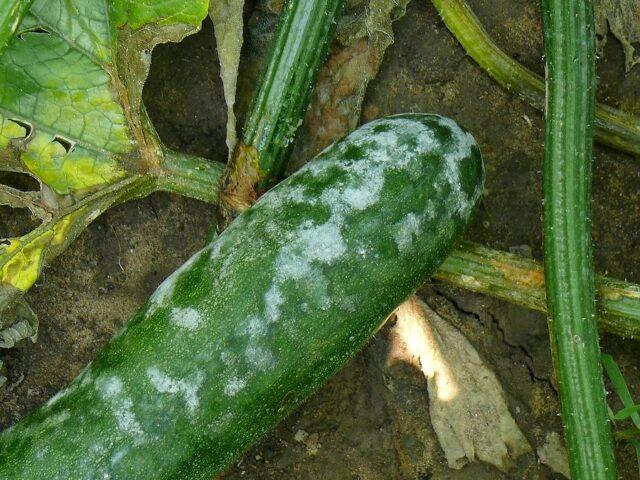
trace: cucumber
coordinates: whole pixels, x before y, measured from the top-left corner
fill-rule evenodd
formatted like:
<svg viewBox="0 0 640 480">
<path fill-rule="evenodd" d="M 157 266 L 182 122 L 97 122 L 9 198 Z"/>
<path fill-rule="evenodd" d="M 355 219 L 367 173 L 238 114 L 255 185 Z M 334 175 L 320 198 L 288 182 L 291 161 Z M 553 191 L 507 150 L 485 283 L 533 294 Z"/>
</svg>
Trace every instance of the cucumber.
<svg viewBox="0 0 640 480">
<path fill-rule="evenodd" d="M 0 480 L 169 479 L 210 479 L 306 398 L 356 353 L 400 302 L 415 290 L 447 256 L 456 238 L 463 232 L 483 184 L 483 167 L 480 152 L 472 136 L 449 119 L 435 115 L 404 114 L 373 121 L 326 149 L 313 161 L 263 196 L 255 205 L 243 213 L 218 237 L 162 283 L 147 303 L 76 379 L 47 403 L 0 436 Z"/>
</svg>

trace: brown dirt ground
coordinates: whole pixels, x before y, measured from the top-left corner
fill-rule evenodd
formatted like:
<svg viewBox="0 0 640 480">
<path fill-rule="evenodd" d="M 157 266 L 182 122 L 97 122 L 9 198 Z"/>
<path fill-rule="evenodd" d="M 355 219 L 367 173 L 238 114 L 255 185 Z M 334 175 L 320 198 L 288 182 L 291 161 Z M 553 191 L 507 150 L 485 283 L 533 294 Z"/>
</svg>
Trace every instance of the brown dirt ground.
<svg viewBox="0 0 640 480">
<path fill-rule="evenodd" d="M 166 276 L 202 245 L 213 214 L 205 204 L 165 194 L 156 195 L 115 208 L 94 222 L 51 268 L 27 296 L 42 325 L 37 343 L 23 342 L 19 348 L 0 353 L 9 375 L 8 387 L 0 392 L 0 427 L 7 427 L 55 393 L 77 373 Z M 426 383 L 418 372 L 406 365 L 385 366 L 390 342 L 384 329 L 335 378 L 254 447 L 224 475 L 223 479 L 409 479 L 559 479 L 532 454 L 523 456 L 508 475 L 481 464 L 472 464 L 458 471 L 448 469 L 429 421 Z M 487 171 L 487 188 L 466 238 L 500 249 L 527 245 L 537 259 L 541 257 L 541 230 L 540 225 L 542 116 L 516 97 L 503 91 L 471 61 L 445 28 L 432 6 L 427 1 L 412 1 L 404 18 L 395 23 L 396 43 L 387 52 L 380 73 L 368 90 L 361 121 L 406 111 L 434 112 L 452 116 L 474 133 L 483 150 Z M 458 325 L 503 383 L 512 414 L 534 448 L 541 446 L 548 431 L 561 431 L 556 390 L 553 386 L 545 317 L 492 299 L 439 284 L 427 284 L 420 293 L 429 303 L 458 309 Z M 210 25 L 180 44 L 156 49 L 150 79 L 145 90 L 146 105 L 163 140 L 171 147 L 221 161 L 226 159 L 224 140 L 225 111 L 212 31 Z M 601 147 L 595 149 L 593 232 L 597 271 L 640 283 L 640 169 L 635 158 Z M 542 73 L 541 42 L 538 3 L 532 0 L 472 0 L 471 5 L 492 36 L 511 55 L 538 73 Z M 624 76 L 622 48 L 611 38 L 598 65 L 600 99 L 640 115 L 640 67 Z M 617 359 L 637 400 L 640 396 L 640 376 L 637 343 L 604 335 L 601 345 Z M 630 446 L 617 445 L 622 479 L 639 478 Z M 0 210 L 0 227 L 13 231 L 28 228 L 28 219 Z M 244 105 L 255 82 L 255 68 L 242 70 L 240 103 Z M 309 434 L 305 442 L 294 440 L 299 429 Z"/>
</svg>

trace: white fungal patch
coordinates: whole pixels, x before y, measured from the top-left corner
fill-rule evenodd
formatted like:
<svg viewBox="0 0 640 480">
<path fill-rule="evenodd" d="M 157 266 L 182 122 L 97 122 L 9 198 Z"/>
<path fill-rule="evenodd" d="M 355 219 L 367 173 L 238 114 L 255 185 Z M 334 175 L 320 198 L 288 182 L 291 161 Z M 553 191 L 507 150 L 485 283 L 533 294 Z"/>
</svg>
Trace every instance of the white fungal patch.
<svg viewBox="0 0 640 480">
<path fill-rule="evenodd" d="M 456 203 L 456 211 L 467 216 L 468 216 L 480 193 L 479 189 L 470 199 L 462 190 L 460 178 L 460 169 L 462 160 L 471 156 L 472 152 L 472 148 L 476 143 L 473 137 L 470 133 L 463 131 L 457 123 L 450 118 L 442 117 L 438 117 L 439 124 L 449 129 L 453 137 L 451 144 L 455 146 L 453 150 L 444 154 L 445 162 L 445 166 L 444 175 L 451 188 L 451 194 L 453 199 Z"/>
<path fill-rule="evenodd" d="M 233 366 L 234 362 L 234 355 L 227 351 L 224 351 L 220 353 L 220 359 L 224 365 L 228 367 Z"/>
<path fill-rule="evenodd" d="M 96 382 L 96 387 L 103 398 L 107 400 L 114 398 L 121 394 L 123 388 L 123 384 L 120 378 L 116 376 L 112 376 L 107 378 L 100 377 Z"/>
<path fill-rule="evenodd" d="M 115 467 L 130 451 L 130 447 L 124 447 L 119 449 L 111 456 L 110 461 L 111 467 Z"/>
<path fill-rule="evenodd" d="M 195 411 L 199 405 L 199 397 L 198 393 L 202 382 L 202 375 L 200 374 L 193 382 L 189 383 L 185 383 L 183 387 L 183 394 L 187 407 L 192 415 Z"/>
<path fill-rule="evenodd" d="M 368 182 L 363 181 L 361 186 L 357 187 L 349 187 L 344 190 L 344 201 L 354 210 L 362 210 L 374 204 L 379 200 L 385 178 L 380 175 L 371 175 Z"/>
<path fill-rule="evenodd" d="M 232 397 L 242 390 L 246 385 L 246 380 L 233 376 L 227 382 L 223 390 L 225 395 Z"/>
<path fill-rule="evenodd" d="M 54 415 L 51 415 L 45 418 L 41 424 L 39 429 L 43 430 L 52 428 L 57 427 L 64 422 L 70 418 L 71 418 L 71 414 L 69 410 L 66 409 L 60 412 L 59 412 Z"/>
<path fill-rule="evenodd" d="M 113 410 L 114 415 L 119 429 L 123 432 L 132 437 L 139 440 L 135 443 L 139 443 L 141 437 L 144 437 L 144 433 L 133 411 L 133 401 L 129 398 L 123 398 Z"/>
<path fill-rule="evenodd" d="M 270 350 L 259 346 L 249 345 L 246 350 L 245 355 L 246 360 L 249 365 L 263 371 L 268 369 L 273 363 L 273 355 Z"/>
<path fill-rule="evenodd" d="M 311 266 L 308 259 L 304 258 L 300 253 L 295 251 L 291 248 L 283 248 L 275 259 L 276 279 L 277 284 L 272 287 L 278 289 L 281 282 L 287 279 L 292 280 L 298 280 L 310 276 L 311 270 Z"/>
<path fill-rule="evenodd" d="M 182 273 L 189 269 L 206 254 L 207 256 L 212 248 L 211 246 L 206 246 L 191 257 L 179 268 L 163 281 L 149 299 L 149 304 L 148 315 L 151 315 L 159 309 L 167 306 L 171 303 L 170 300 L 173 295 L 176 285 Z"/>
<path fill-rule="evenodd" d="M 281 305 L 284 303 L 284 298 L 278 286 L 272 285 L 270 289 L 264 294 L 265 308 L 265 313 L 266 317 L 269 322 L 274 322 L 278 319 Z M 255 324 L 256 320 L 259 321 L 259 319 L 253 318 L 251 319 L 254 323 L 254 326 L 259 327 Z M 256 332 L 259 329 L 264 330 L 264 326 L 262 324 L 259 328 L 255 328 Z"/>
<path fill-rule="evenodd" d="M 346 253 L 347 247 L 341 234 L 339 223 L 330 220 L 323 224 L 315 225 L 309 221 L 303 222 L 295 233 L 295 238 L 281 249 L 276 258 L 275 263 L 274 283 L 265 295 L 265 317 L 269 323 L 279 320 L 281 306 L 285 301 L 281 288 L 286 281 L 297 280 L 316 283 L 321 287 L 327 283 L 322 270 L 313 265 L 317 263 L 330 265 Z M 317 288 L 318 302 L 320 302 L 323 293 L 322 288 Z"/>
<path fill-rule="evenodd" d="M 196 310 L 192 308 L 186 308 L 174 307 L 171 311 L 170 317 L 170 321 L 175 324 L 181 327 L 190 331 L 194 331 L 200 326 L 202 319 L 202 315 Z"/>
<path fill-rule="evenodd" d="M 42 450 L 39 450 L 36 454 L 36 459 L 42 461 L 46 455 L 50 450 L 50 448 L 49 446 L 45 446 Z"/>
<path fill-rule="evenodd" d="M 244 333 L 248 335 L 253 336 L 264 335 L 267 329 L 264 321 L 260 317 L 256 316 L 252 316 L 246 321 L 247 325 L 245 328 Z M 278 310 L 274 310 L 274 322 L 277 318 Z"/>
<path fill-rule="evenodd" d="M 327 264 L 329 264 L 346 253 L 346 246 L 342 238 L 339 225 L 330 221 L 321 225 L 304 228 L 299 232 L 298 239 L 293 245 L 293 249 L 300 251 L 306 259 L 315 260 Z"/>
<path fill-rule="evenodd" d="M 202 372 L 198 371 L 195 374 L 193 379 L 189 381 L 183 380 L 176 380 L 162 372 L 156 367 L 149 367 L 147 370 L 147 376 L 151 384 L 159 393 L 173 394 L 181 394 L 188 410 L 191 415 L 194 414 L 199 405 L 199 390 L 204 379 Z"/>
<path fill-rule="evenodd" d="M 226 412 L 217 418 L 206 426 L 207 435 L 213 439 L 227 428 L 233 423 L 234 415 L 230 411 L 226 411 Z"/>
<path fill-rule="evenodd" d="M 58 392 L 45 403 L 46 407 L 51 407 L 55 404 L 61 399 L 65 397 L 68 393 L 68 389 L 63 389 Z"/>
<path fill-rule="evenodd" d="M 411 246 L 413 244 L 414 238 L 420 234 L 422 219 L 413 213 L 409 213 L 399 222 L 395 224 L 394 239 L 398 247 L 401 252 L 406 252 Z"/>
<path fill-rule="evenodd" d="M 123 395 L 124 391 L 124 386 L 122 380 L 118 377 L 114 375 L 109 377 L 99 377 L 95 383 L 95 387 L 100 395 L 107 403 L 115 419 L 120 432 L 134 439 L 135 444 L 141 443 L 145 435 L 144 431 L 136 418 L 133 408 L 133 403 L 131 399 Z"/>
<path fill-rule="evenodd" d="M 149 299 L 149 307 L 148 314 L 151 315 L 158 309 L 166 305 L 173 294 L 178 277 L 177 270 L 163 281 Z"/>
<path fill-rule="evenodd" d="M 94 378 L 91 369 L 91 363 L 89 363 L 80 374 L 79 376 L 80 380 L 80 385 L 81 387 L 85 387 L 94 381 Z"/>
</svg>

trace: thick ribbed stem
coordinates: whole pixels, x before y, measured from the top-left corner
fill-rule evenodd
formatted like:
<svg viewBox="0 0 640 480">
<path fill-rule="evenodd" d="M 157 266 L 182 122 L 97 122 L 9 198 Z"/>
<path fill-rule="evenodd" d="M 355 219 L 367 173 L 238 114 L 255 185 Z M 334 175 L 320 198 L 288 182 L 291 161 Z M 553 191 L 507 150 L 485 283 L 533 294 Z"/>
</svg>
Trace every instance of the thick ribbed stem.
<svg viewBox="0 0 640 480">
<path fill-rule="evenodd" d="M 595 42 L 593 8 L 590 0 L 542 0 L 547 93 L 543 171 L 545 275 L 552 350 L 561 400 L 562 414 L 572 479 L 616 479 L 615 463 L 600 360 L 594 296 L 594 280 L 590 225 L 591 176 L 595 89 Z"/>
</svg>

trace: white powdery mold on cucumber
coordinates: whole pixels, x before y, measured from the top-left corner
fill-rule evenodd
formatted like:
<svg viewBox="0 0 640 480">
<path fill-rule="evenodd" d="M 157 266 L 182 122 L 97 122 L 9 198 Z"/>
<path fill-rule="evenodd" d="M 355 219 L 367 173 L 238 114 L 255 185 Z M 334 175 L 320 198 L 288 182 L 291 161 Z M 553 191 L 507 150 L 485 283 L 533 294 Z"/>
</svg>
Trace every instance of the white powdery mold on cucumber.
<svg viewBox="0 0 640 480">
<path fill-rule="evenodd" d="M 232 376 L 227 382 L 224 388 L 224 394 L 229 397 L 233 397 L 239 392 L 246 386 L 246 380 L 235 376 Z"/>
<path fill-rule="evenodd" d="M 187 308 L 175 307 L 171 310 L 169 318 L 171 322 L 180 327 L 192 331 L 197 330 L 202 321 L 202 316 L 200 312 L 193 308 L 185 307 Z"/>
<path fill-rule="evenodd" d="M 396 224 L 396 229 L 394 236 L 397 245 L 400 251 L 404 251 L 410 247 L 416 236 L 420 234 L 420 227 L 423 220 L 414 213 L 408 213 L 401 221 Z"/>
<path fill-rule="evenodd" d="M 124 394 L 124 386 L 122 380 L 116 376 L 113 375 L 105 377 L 102 376 L 97 378 L 94 385 L 102 399 L 105 400 L 116 422 L 117 427 L 122 434 L 132 439 L 135 444 L 140 444 L 146 436 L 133 411 L 133 403 L 132 399 Z"/>
<path fill-rule="evenodd" d="M 191 415 L 195 414 L 200 402 L 198 392 L 204 380 L 204 374 L 200 371 L 196 371 L 193 377 L 190 381 L 182 380 L 175 380 L 160 370 L 158 367 L 153 366 L 148 368 L 146 373 L 150 383 L 158 393 L 174 395 L 178 394 L 182 395 L 185 404 L 188 410 Z"/>
<path fill-rule="evenodd" d="M 151 315 L 155 313 L 159 308 L 163 308 L 168 306 L 169 301 L 173 296 L 176 285 L 184 272 L 188 270 L 197 262 L 207 255 L 211 255 L 211 245 L 208 245 L 203 248 L 194 254 L 182 265 L 161 283 L 154 293 L 152 294 L 147 303 L 148 305 L 148 314 Z"/>
<path fill-rule="evenodd" d="M 107 346 L 77 380 L 48 406 L 37 411 L 0 436 L 0 480 L 83 480 L 87 478 L 134 478 L 138 480 L 185 480 L 193 478 L 211 478 L 324 382 L 361 348 L 393 309 L 422 283 L 448 255 L 456 238 L 463 232 L 473 204 L 482 188 L 483 170 L 479 151 L 468 135 L 455 124 L 436 116 L 406 114 L 372 122 L 322 152 L 316 159 L 266 194 L 213 242 L 198 253 L 158 288 L 148 303 Z M 46 424 L 65 418 L 56 428 L 46 429 Z M 100 445 L 100 453 L 87 455 L 93 445 Z"/>
<path fill-rule="evenodd" d="M 273 353 L 269 350 L 263 347 L 254 345 L 249 345 L 246 350 L 245 355 L 248 364 L 254 367 L 258 370 L 263 371 L 267 370 L 269 367 L 273 365 L 274 359 Z"/>
</svg>

